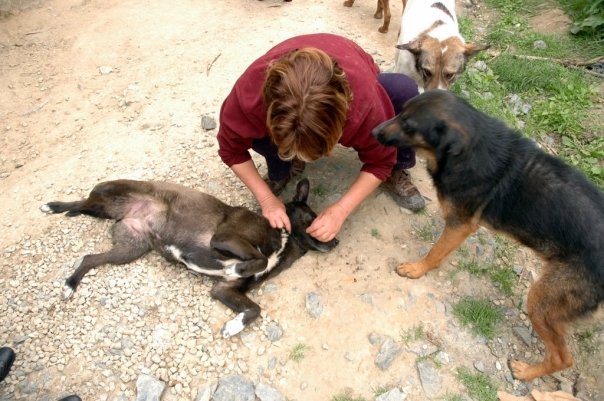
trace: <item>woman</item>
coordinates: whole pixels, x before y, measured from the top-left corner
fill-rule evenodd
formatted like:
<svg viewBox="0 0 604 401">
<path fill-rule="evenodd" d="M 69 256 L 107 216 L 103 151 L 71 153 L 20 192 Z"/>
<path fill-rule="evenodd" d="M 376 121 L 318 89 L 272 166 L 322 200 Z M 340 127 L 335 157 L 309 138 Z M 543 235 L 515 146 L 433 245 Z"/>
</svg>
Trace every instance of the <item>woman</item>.
<svg viewBox="0 0 604 401">
<path fill-rule="evenodd" d="M 336 202 L 319 214 L 307 232 L 320 241 L 329 241 L 337 235 L 346 219 L 358 205 L 382 183 L 399 205 L 415 211 L 425 207 L 424 199 L 412 183 L 406 170 L 415 165 L 415 153 L 410 149 L 396 149 L 382 146 L 371 136 L 371 129 L 400 111 L 405 101 L 418 94 L 416 84 L 403 74 L 381 74 L 372 57 L 350 40 L 333 34 L 312 34 L 291 38 L 277 45 L 251 64 L 239 79 L 222 105 L 218 137 L 220 157 L 252 192 L 262 208 L 262 213 L 274 228 L 291 229 L 284 205 L 277 196 L 291 179 L 302 172 L 306 163 L 330 155 L 337 143 L 355 149 L 363 165 L 359 175 L 345 194 Z M 249 154 L 249 148 L 254 150 L 266 158 L 269 176 L 262 180 Z"/>
</svg>

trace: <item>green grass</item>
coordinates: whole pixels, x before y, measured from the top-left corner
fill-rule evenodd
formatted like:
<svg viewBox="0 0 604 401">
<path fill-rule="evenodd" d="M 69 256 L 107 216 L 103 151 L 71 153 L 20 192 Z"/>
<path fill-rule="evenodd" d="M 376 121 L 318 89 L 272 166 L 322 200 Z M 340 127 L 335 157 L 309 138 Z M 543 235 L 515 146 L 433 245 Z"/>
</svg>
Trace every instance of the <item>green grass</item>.
<svg viewBox="0 0 604 401">
<path fill-rule="evenodd" d="M 434 241 L 435 237 L 433 231 L 433 227 L 431 223 L 428 222 L 422 225 L 414 225 L 414 228 L 417 234 L 418 238 L 424 241 L 430 242 Z"/>
<path fill-rule="evenodd" d="M 499 289 L 502 292 L 507 296 L 513 295 L 513 287 L 516 280 L 516 273 L 512 269 L 507 267 L 501 268 L 494 268 L 490 273 L 490 279 Z"/>
<path fill-rule="evenodd" d="M 466 98 L 477 108 L 489 115 L 504 121 L 510 126 L 521 130 L 524 135 L 546 144 L 545 150 L 557 155 L 582 171 L 600 187 L 604 189 L 604 139 L 602 135 L 603 126 L 600 114 L 594 113 L 597 96 L 595 88 L 599 81 L 578 68 L 562 65 L 562 62 L 588 61 L 603 56 L 604 36 L 593 35 L 545 34 L 534 32 L 529 25 L 529 18 L 538 10 L 544 10 L 540 0 L 486 0 L 487 6 L 497 14 L 488 27 L 485 38 L 475 38 L 475 32 L 470 19 L 460 19 L 460 27 L 467 41 L 490 43 L 495 57 L 484 52 L 475 57 L 486 62 L 488 68 L 484 72 L 472 68 L 474 61 L 470 62 L 467 70 L 452 87 L 452 91 Z M 604 11 L 596 9 L 604 4 L 604 0 L 560 0 L 563 7 L 585 23 L 587 18 L 604 18 Z M 512 94 L 519 96 L 522 101 L 532 107 L 527 114 L 515 114 L 508 100 Z M 535 49 L 533 43 L 542 39 L 547 45 L 547 49 Z M 598 21 L 600 33 L 604 32 L 604 19 Z M 596 8 L 587 9 L 598 3 Z"/>
<path fill-rule="evenodd" d="M 595 355 L 599 348 L 595 336 L 599 329 L 599 328 L 594 326 L 594 327 L 587 328 L 579 331 L 574 334 L 575 339 L 576 338 L 581 350 L 590 355 Z"/>
<path fill-rule="evenodd" d="M 481 335 L 490 340 L 494 337 L 496 325 L 503 319 L 500 311 L 492 305 L 489 301 L 476 299 L 469 297 L 465 297 L 455 305 L 453 310 L 454 314 L 463 325 L 471 327 L 472 331 L 476 334 Z"/>
<path fill-rule="evenodd" d="M 319 184 L 312 189 L 313 194 L 321 197 L 326 196 L 328 192 L 327 189 L 320 184 Z"/>
<path fill-rule="evenodd" d="M 388 386 L 382 385 L 374 389 L 373 388 L 374 396 L 376 398 L 386 393 L 392 389 Z"/>
<path fill-rule="evenodd" d="M 371 231 L 371 236 L 375 238 L 380 238 L 381 236 L 378 229 L 376 228 L 372 228 Z"/>
<path fill-rule="evenodd" d="M 445 401 L 464 401 L 464 399 L 461 395 L 457 394 L 446 394 L 443 399 Z"/>
<path fill-rule="evenodd" d="M 401 339 L 405 344 L 409 344 L 411 342 L 426 338 L 426 334 L 422 324 L 420 324 L 405 330 L 401 334 Z"/>
<path fill-rule="evenodd" d="M 304 359 L 306 351 L 308 350 L 308 346 L 302 343 L 297 343 L 294 347 L 290 353 L 289 358 L 293 361 L 297 363 L 301 362 L 303 358 Z"/>
<path fill-rule="evenodd" d="M 340 394 L 333 397 L 331 401 L 366 401 L 366 399 L 362 397 L 353 397 L 346 395 L 344 395 Z"/>
<path fill-rule="evenodd" d="M 456 252 L 461 256 L 465 258 L 469 257 L 470 253 L 470 252 L 469 248 L 465 245 L 460 245 L 462 246 L 459 246 Z"/>
<path fill-rule="evenodd" d="M 472 399 L 479 401 L 497 401 L 498 398 L 496 392 L 497 388 L 490 378 L 490 377 L 482 373 L 472 374 L 465 368 L 460 368 L 457 372 L 457 378 L 466 388 Z"/>
</svg>

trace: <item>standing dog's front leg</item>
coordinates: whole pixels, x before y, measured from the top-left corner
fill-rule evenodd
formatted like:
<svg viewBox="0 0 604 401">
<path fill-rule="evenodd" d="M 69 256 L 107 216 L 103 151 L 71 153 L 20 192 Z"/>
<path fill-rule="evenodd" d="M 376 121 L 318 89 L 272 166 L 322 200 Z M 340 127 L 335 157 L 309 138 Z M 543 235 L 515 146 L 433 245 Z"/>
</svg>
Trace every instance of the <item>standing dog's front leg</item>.
<svg viewBox="0 0 604 401">
<path fill-rule="evenodd" d="M 240 332 L 260 315 L 260 307 L 245 295 L 245 289 L 237 283 L 231 282 L 221 282 L 215 284 L 211 291 L 211 296 L 218 300 L 238 314 L 235 318 L 225 323 L 221 331 L 224 338 L 234 336 Z"/>
<path fill-rule="evenodd" d="M 445 258 L 454 250 L 462 244 L 467 237 L 477 230 L 478 225 L 471 222 L 452 225 L 447 223 L 442 234 L 426 256 L 421 261 L 413 263 L 405 263 L 398 266 L 397 271 L 399 275 L 411 278 L 419 278 L 427 272 L 438 267 L 444 258 Z"/>
</svg>

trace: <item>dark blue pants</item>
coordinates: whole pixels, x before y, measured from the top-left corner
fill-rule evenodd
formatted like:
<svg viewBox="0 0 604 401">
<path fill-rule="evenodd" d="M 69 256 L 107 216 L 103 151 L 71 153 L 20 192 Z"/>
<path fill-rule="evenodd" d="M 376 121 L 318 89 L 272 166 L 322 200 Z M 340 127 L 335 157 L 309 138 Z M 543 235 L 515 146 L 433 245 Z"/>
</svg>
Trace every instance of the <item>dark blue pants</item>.
<svg viewBox="0 0 604 401">
<path fill-rule="evenodd" d="M 394 108 L 395 114 L 399 114 L 402 110 L 403 106 L 406 101 L 419 94 L 416 84 L 412 79 L 403 74 L 395 73 L 380 73 L 378 76 L 378 81 L 384 88 L 389 96 Z M 252 149 L 264 157 L 267 163 L 269 179 L 276 181 L 286 178 L 289 173 L 291 166 L 291 161 L 283 161 L 278 156 L 277 148 L 272 142 L 269 136 L 260 139 L 254 140 L 252 144 Z M 397 163 L 395 168 L 400 169 L 408 169 L 414 166 L 416 162 L 415 153 L 412 148 L 398 148 L 397 153 Z"/>
</svg>

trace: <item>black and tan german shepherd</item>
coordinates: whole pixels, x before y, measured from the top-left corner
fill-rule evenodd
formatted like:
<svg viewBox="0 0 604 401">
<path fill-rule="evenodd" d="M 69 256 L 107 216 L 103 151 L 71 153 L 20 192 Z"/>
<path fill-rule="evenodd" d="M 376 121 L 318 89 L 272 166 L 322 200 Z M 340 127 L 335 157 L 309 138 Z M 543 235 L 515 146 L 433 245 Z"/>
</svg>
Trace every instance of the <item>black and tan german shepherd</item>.
<svg viewBox="0 0 604 401">
<path fill-rule="evenodd" d="M 419 262 L 401 264 L 396 271 L 402 276 L 417 278 L 436 267 L 471 234 L 481 225 L 503 232 L 537 252 L 545 261 L 541 277 L 532 286 L 528 295 L 528 312 L 533 327 L 545 345 L 546 351 L 543 362 L 531 365 L 520 361 L 510 361 L 513 374 L 518 379 L 529 380 L 570 367 L 573 360 L 565 341 L 567 323 L 596 309 L 604 299 L 604 194 L 580 172 L 559 159 L 540 150 L 536 144 L 500 122 L 479 111 L 464 100 L 447 91 L 433 89 L 408 101 L 399 115 L 375 128 L 373 134 L 383 145 L 412 147 L 425 156 L 446 224 L 442 235 L 426 256 Z"/>
</svg>

